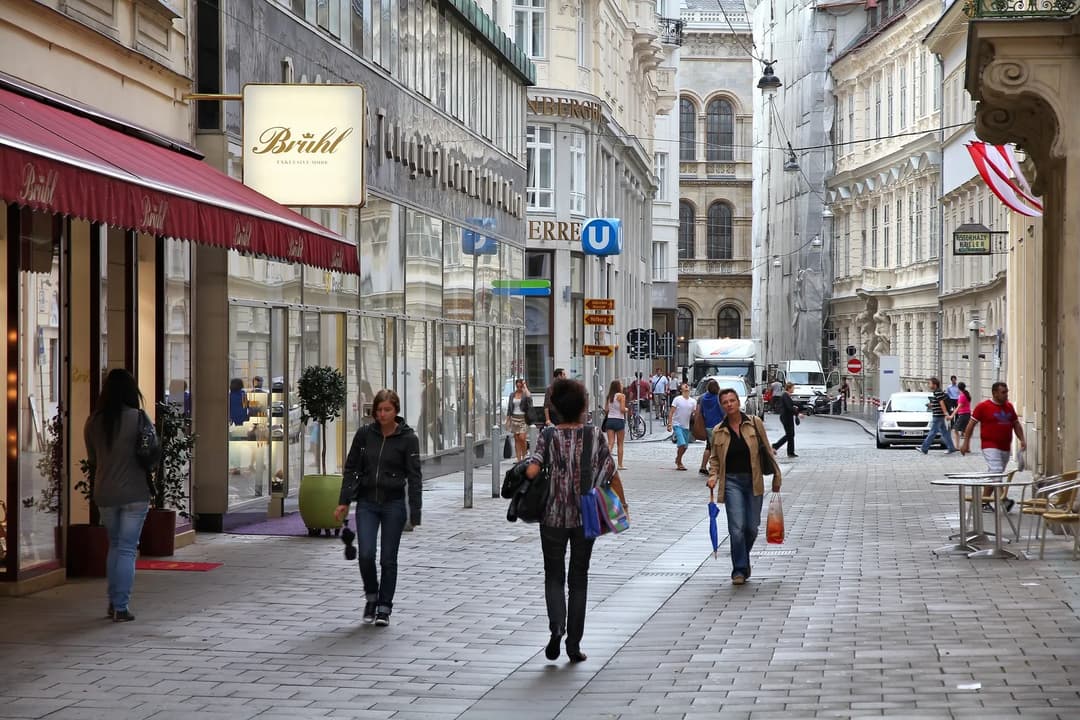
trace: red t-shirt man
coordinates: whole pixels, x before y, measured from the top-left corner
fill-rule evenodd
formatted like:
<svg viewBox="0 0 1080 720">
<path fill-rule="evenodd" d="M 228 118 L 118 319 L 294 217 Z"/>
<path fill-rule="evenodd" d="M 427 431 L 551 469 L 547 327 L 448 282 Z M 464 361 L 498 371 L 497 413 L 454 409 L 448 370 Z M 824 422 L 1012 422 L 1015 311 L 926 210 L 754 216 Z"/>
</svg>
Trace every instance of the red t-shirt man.
<svg viewBox="0 0 1080 720">
<path fill-rule="evenodd" d="M 973 409 L 971 417 L 979 423 L 981 445 L 983 449 L 992 448 L 1010 453 L 1014 428 L 1018 420 L 1018 416 L 1013 405 L 1007 399 L 1003 404 L 999 404 L 990 398 L 981 402 Z"/>
</svg>

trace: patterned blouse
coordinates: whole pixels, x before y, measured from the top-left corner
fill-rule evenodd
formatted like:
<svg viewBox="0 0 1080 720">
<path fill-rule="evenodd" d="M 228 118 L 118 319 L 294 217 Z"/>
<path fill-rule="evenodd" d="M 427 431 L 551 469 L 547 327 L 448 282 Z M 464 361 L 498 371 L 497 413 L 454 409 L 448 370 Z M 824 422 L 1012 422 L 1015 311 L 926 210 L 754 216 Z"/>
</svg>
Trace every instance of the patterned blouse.
<svg viewBox="0 0 1080 720">
<path fill-rule="evenodd" d="M 579 497 L 580 489 L 581 452 L 585 432 L 593 432 L 592 451 L 592 486 L 596 487 L 608 483 L 615 476 L 616 466 L 603 434 L 598 428 L 592 426 L 574 427 L 559 427 L 541 433 L 537 440 L 535 449 L 529 460 L 539 465 L 543 464 L 544 452 L 551 438 L 551 448 L 548 455 L 552 486 L 545 515 L 542 524 L 550 527 L 573 528 L 582 526 Z"/>
</svg>

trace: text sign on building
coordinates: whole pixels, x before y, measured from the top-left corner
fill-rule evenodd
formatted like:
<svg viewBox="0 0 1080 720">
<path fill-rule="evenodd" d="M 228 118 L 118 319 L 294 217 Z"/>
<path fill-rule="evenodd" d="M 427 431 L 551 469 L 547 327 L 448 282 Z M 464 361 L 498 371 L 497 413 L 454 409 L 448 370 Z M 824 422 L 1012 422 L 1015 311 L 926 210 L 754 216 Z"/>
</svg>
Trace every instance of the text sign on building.
<svg viewBox="0 0 1080 720">
<path fill-rule="evenodd" d="M 583 355 L 588 356 L 610 357 L 614 354 L 615 350 L 614 346 L 606 345 L 593 345 L 587 344 L 583 346 Z"/>
<path fill-rule="evenodd" d="M 956 231 L 953 235 L 954 244 L 953 255 L 987 255 L 991 254 L 991 232 L 966 232 Z"/>
<path fill-rule="evenodd" d="M 583 252 L 588 255 L 596 255 L 600 256 L 621 254 L 623 247 L 623 236 L 621 230 L 621 220 L 616 218 L 594 218 L 587 221 L 581 228 L 581 236 Z"/>
<path fill-rule="evenodd" d="M 595 313 L 597 314 L 587 313 L 584 316 L 584 325 L 595 325 L 610 326 L 615 324 L 615 316 L 610 314 Z"/>
<path fill-rule="evenodd" d="M 613 311 L 615 308 L 615 300 L 611 298 L 587 298 L 585 301 L 584 306 L 586 310 L 597 311 Z"/>
<path fill-rule="evenodd" d="M 365 199 L 365 96 L 363 87 L 356 85 L 247 84 L 243 91 L 243 178 L 246 185 L 282 204 L 292 206 L 361 206 Z"/>
</svg>

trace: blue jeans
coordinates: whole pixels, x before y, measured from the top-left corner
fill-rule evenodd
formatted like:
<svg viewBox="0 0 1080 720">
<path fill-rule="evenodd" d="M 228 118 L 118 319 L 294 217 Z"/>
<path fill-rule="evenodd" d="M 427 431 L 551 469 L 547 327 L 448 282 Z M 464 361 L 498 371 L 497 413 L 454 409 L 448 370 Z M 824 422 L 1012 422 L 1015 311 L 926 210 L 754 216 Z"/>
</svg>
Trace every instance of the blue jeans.
<svg viewBox="0 0 1080 720">
<path fill-rule="evenodd" d="M 763 496 L 754 496 L 753 491 L 753 482 L 751 474 L 726 474 L 725 481 L 724 500 L 732 562 L 732 577 L 739 575 L 748 578 L 750 574 L 750 553 L 758 534 L 763 500 Z"/>
<path fill-rule="evenodd" d="M 944 416 L 934 416 L 932 420 L 932 424 L 928 434 L 922 444 L 921 449 L 923 453 L 927 453 L 936 435 L 940 434 L 943 438 L 948 451 L 956 451 Z"/>
<path fill-rule="evenodd" d="M 376 612 L 391 613 L 397 578 L 397 557 L 401 538 L 407 518 L 407 510 L 404 498 L 377 503 L 363 500 L 357 502 L 355 517 L 357 538 L 358 561 L 367 602 L 377 602 Z M 376 545 L 380 524 L 382 529 L 379 563 L 382 571 L 381 583 L 376 568 Z"/>
<path fill-rule="evenodd" d="M 145 501 L 99 508 L 101 520 L 107 531 L 109 542 L 107 558 L 107 590 L 109 602 L 116 612 L 128 610 L 130 596 L 133 585 L 135 572 L 136 553 L 142 528 L 149 509 L 149 502 Z"/>
</svg>

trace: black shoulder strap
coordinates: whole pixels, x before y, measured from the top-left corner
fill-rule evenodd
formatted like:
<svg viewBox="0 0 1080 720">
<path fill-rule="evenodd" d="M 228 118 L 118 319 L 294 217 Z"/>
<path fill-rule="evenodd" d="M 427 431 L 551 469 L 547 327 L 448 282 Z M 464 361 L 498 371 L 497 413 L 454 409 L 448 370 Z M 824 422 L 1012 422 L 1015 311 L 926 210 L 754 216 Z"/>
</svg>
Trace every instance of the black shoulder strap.
<svg viewBox="0 0 1080 720">
<path fill-rule="evenodd" d="M 583 435 L 580 468 L 580 494 L 584 495 L 590 491 L 592 487 L 592 450 L 594 430 L 591 426 L 585 426 L 581 429 Z"/>
</svg>

